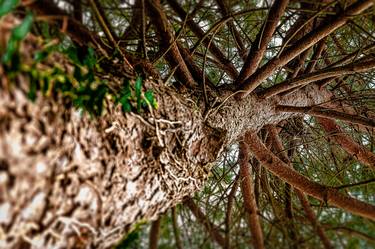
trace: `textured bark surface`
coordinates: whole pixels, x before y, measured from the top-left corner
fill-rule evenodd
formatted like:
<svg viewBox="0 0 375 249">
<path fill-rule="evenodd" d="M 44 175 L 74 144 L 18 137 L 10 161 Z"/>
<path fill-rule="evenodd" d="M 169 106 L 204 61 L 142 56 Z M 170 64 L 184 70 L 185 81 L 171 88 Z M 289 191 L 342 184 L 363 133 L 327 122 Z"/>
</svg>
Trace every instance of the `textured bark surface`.
<svg viewBox="0 0 375 249">
<path fill-rule="evenodd" d="M 210 167 L 224 146 L 234 141 L 246 130 L 259 130 L 264 124 L 275 124 L 296 114 L 276 112 L 277 104 L 304 106 L 322 103 L 326 98 L 317 87 L 312 86 L 284 97 L 274 97 L 264 100 L 251 95 L 239 101 L 232 97 L 224 98 L 219 106 L 209 111 L 207 117 L 202 117 L 201 111 L 188 96 L 182 96 L 161 83 L 144 81 L 146 88 L 153 88 L 159 107 L 151 113 L 136 114 L 132 113 L 125 114 L 108 100 L 104 115 L 94 119 L 76 110 L 60 96 L 50 97 L 38 96 L 34 103 L 27 99 L 29 79 L 20 74 L 15 81 L 10 82 L 0 67 L 1 79 L 0 104 L 0 248 L 107 248 L 116 244 L 133 225 L 144 220 L 156 219 L 158 215 L 198 190 L 209 174 Z M 32 64 L 32 52 L 37 46 L 35 37 L 28 36 L 21 49 L 23 63 Z M 2 25 L 1 31 L 5 38 L 14 25 Z M 69 65 L 64 58 L 53 57 L 53 61 L 61 61 L 69 74 Z M 119 84 L 120 80 L 113 78 L 111 84 Z"/>
<path fill-rule="evenodd" d="M 19 88 L 0 92 L 0 117 L 1 121 L 0 138 L 1 186 L 0 207 L 1 239 L 9 248 L 22 247 L 22 241 L 30 241 L 36 248 L 56 246 L 71 247 L 80 242 L 98 247 L 106 247 L 114 244 L 135 223 L 144 219 L 153 219 L 159 213 L 181 201 L 184 196 L 189 195 L 199 189 L 209 172 L 207 164 L 215 159 L 222 141 L 213 130 L 203 126 L 196 115 L 176 97 L 164 91 L 162 99 L 158 98 L 160 108 L 155 115 L 161 120 L 139 116 L 135 114 L 123 114 L 119 109 L 109 105 L 107 112 L 103 117 L 94 120 L 73 110 L 66 110 L 64 103 L 46 99 L 40 96 L 34 105 L 26 98 L 24 92 Z"/>
<path fill-rule="evenodd" d="M 154 219 L 168 208 L 182 201 L 184 197 L 198 190 L 207 176 L 210 169 L 210 162 L 214 161 L 222 146 L 221 131 L 203 125 L 200 115 L 192 103 L 184 100 L 176 94 L 174 90 L 147 80 L 143 85 L 154 89 L 154 93 L 159 105 L 158 109 L 140 116 L 134 113 L 122 113 L 120 106 L 116 107 L 108 100 L 104 115 L 98 118 L 93 118 L 76 110 L 60 96 L 50 97 L 38 96 L 34 104 L 27 97 L 29 81 L 24 75 L 18 75 L 15 81 L 10 82 L 1 68 L 0 110 L 0 248 L 26 248 L 30 245 L 34 248 L 75 248 L 84 247 L 107 248 L 117 243 L 134 224 L 143 220 Z M 37 46 L 33 37 L 29 36 L 21 49 L 24 64 L 31 63 L 33 49 Z M 54 61 L 65 63 L 64 59 L 55 56 Z M 3 26 L 3 31 L 8 32 L 12 25 L 8 29 Z"/>
</svg>

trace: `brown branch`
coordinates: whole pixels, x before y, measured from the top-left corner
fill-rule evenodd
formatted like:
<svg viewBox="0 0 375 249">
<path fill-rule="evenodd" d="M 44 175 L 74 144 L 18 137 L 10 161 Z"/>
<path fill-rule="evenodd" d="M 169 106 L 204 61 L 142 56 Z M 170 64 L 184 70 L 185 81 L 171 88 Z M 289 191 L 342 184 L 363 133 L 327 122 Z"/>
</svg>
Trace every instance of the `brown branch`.
<svg viewBox="0 0 375 249">
<path fill-rule="evenodd" d="M 302 75 L 302 76 L 284 81 L 278 84 L 264 90 L 259 93 L 259 96 L 263 98 L 268 98 L 278 94 L 292 89 L 298 87 L 314 82 L 325 79 L 345 75 L 365 72 L 375 68 L 375 59 L 370 61 L 358 62 L 354 62 L 350 64 L 344 66 L 340 66 L 331 68 L 331 67 L 314 72 Z"/>
<path fill-rule="evenodd" d="M 176 207 L 172 207 L 171 209 L 172 221 L 173 230 L 175 238 L 175 244 L 177 249 L 182 249 L 182 243 L 179 234 L 179 230 L 178 226 L 177 221 Z"/>
<path fill-rule="evenodd" d="M 232 35 L 235 41 L 236 46 L 239 54 L 241 58 L 245 61 L 246 59 L 245 52 L 246 54 L 246 49 L 243 41 L 240 34 L 237 29 L 233 22 L 233 20 L 230 20 L 227 24 L 228 28 Z M 225 0 L 216 0 L 217 3 L 219 7 L 223 17 L 232 15 L 231 14 L 231 12 L 226 3 Z"/>
<path fill-rule="evenodd" d="M 235 196 L 240 182 L 239 179 L 239 174 L 235 179 L 233 183 L 232 187 L 227 199 L 227 205 L 225 219 L 225 244 L 224 248 L 227 249 L 231 248 L 230 247 L 230 233 L 232 222 L 232 215 L 233 205 L 235 200 Z"/>
<path fill-rule="evenodd" d="M 280 1 L 275 1 L 269 11 L 267 19 L 258 34 L 247 56 L 247 58 L 236 81 L 237 84 L 242 84 L 244 80 L 251 76 L 257 69 L 263 57 L 265 51 L 269 42 L 270 41 L 279 21 L 285 10 L 288 4 L 289 0 L 278 0 Z"/>
<path fill-rule="evenodd" d="M 191 56 L 190 51 L 189 49 L 185 48 L 179 43 L 177 43 L 178 45 L 179 50 L 186 64 L 195 80 L 197 82 L 200 84 L 203 80 L 202 76 L 204 75 L 205 79 L 205 82 L 208 83 L 209 86 L 213 87 L 214 85 L 207 75 L 203 73 L 202 69 L 199 67 L 197 65 L 194 61 L 193 57 Z"/>
<path fill-rule="evenodd" d="M 318 235 L 322 241 L 325 248 L 329 249 L 333 248 L 325 233 L 323 229 L 319 223 L 314 212 L 310 206 L 310 205 L 307 198 L 303 192 L 298 189 L 295 189 L 295 192 L 300 201 L 308 219 L 316 230 L 318 234 Z M 288 156 L 280 138 L 277 131 L 276 127 L 272 125 L 267 125 L 267 129 L 269 132 L 270 139 L 271 139 L 274 147 L 277 152 L 277 156 L 285 163 L 289 166 L 292 167 L 289 156 Z"/>
<path fill-rule="evenodd" d="M 304 74 L 306 74 L 310 73 L 314 71 L 319 59 L 321 56 L 323 52 L 326 48 L 326 38 L 323 38 L 317 45 L 314 51 L 314 53 L 304 72 Z"/>
<path fill-rule="evenodd" d="M 256 158 L 260 161 L 261 165 L 280 178 L 292 186 L 309 195 L 327 203 L 352 213 L 375 221 L 375 206 L 358 200 L 349 196 L 342 194 L 337 190 L 312 181 L 290 167 L 269 150 L 258 137 L 256 133 L 247 133 L 246 138 L 246 142 Z"/>
<path fill-rule="evenodd" d="M 282 112 L 286 112 L 301 113 L 312 115 L 318 117 L 320 117 L 332 119 L 336 119 L 349 122 L 349 123 L 358 124 L 371 127 L 375 127 L 375 120 L 374 120 L 364 117 L 357 115 L 353 115 L 338 111 L 327 108 L 316 106 L 310 106 L 302 107 L 282 105 L 278 105 L 277 107 L 276 105 L 276 111 Z"/>
<path fill-rule="evenodd" d="M 69 17 L 68 13 L 61 9 L 56 5 L 55 5 L 53 1 L 45 0 L 41 0 L 37 1 L 34 1 L 26 6 L 31 9 L 39 15 L 58 16 L 62 17 L 66 15 L 68 23 L 67 31 L 72 39 L 79 44 L 83 46 L 91 42 L 93 45 L 98 46 L 98 45 L 104 48 L 105 46 L 97 35 L 91 32 L 83 25 L 78 21 L 74 19 Z M 48 20 L 52 23 L 56 23 L 61 26 L 62 24 L 62 19 L 55 19 L 53 20 Z"/>
<path fill-rule="evenodd" d="M 315 214 L 311 207 L 309 202 L 307 198 L 301 190 L 296 189 L 295 192 L 301 203 L 304 211 L 308 219 L 314 228 L 315 228 L 318 235 L 322 241 L 325 248 L 328 249 L 333 248 L 332 244 L 331 243 L 327 237 L 322 227 L 319 223 Z"/>
<path fill-rule="evenodd" d="M 244 141 L 240 141 L 239 148 L 239 154 L 240 176 L 242 193 L 244 204 L 246 214 L 247 213 L 249 220 L 250 229 L 253 239 L 252 241 L 254 248 L 258 248 L 260 249 L 264 248 L 263 234 L 260 222 L 258 216 L 258 210 L 254 194 L 254 190 L 253 183 L 251 177 L 249 163 L 249 149 L 247 145 Z"/>
<path fill-rule="evenodd" d="M 107 38 L 107 40 L 111 42 L 114 49 L 115 48 L 120 53 L 123 59 L 126 66 L 126 67 L 130 69 L 130 71 L 134 71 L 134 69 L 126 57 L 126 56 L 120 48 L 117 41 L 117 36 L 113 31 L 107 18 L 98 0 L 89 0 L 89 3 L 91 7 L 98 22 Z"/>
<path fill-rule="evenodd" d="M 333 140 L 337 143 L 350 155 L 357 159 L 362 163 L 366 165 L 375 170 L 375 154 L 363 146 L 359 144 L 352 140 L 348 135 L 344 134 L 340 127 L 331 119 L 318 117 L 317 120 L 332 140 Z"/>
<path fill-rule="evenodd" d="M 158 219 L 152 222 L 149 235 L 149 249 L 156 249 L 158 248 L 158 244 L 160 229 L 160 224 L 161 218 L 159 217 Z"/>
<path fill-rule="evenodd" d="M 196 83 L 187 66 L 179 50 L 175 40 L 175 37 L 172 33 L 170 24 L 167 17 L 162 8 L 159 2 L 154 0 L 148 0 L 148 12 L 150 18 L 152 19 L 160 37 L 160 46 L 165 49 L 170 49 L 167 53 L 166 58 L 168 62 L 172 68 L 178 66 L 177 71 L 177 76 L 183 84 L 189 87 L 195 87 Z"/>
<path fill-rule="evenodd" d="M 205 46 L 208 47 L 209 43 L 210 43 L 209 50 L 216 59 L 221 63 L 222 67 L 225 71 L 232 79 L 237 79 L 235 78 L 239 75 L 236 69 L 229 59 L 226 58 L 226 57 L 219 48 L 214 42 L 210 42 L 210 40 L 206 38 L 202 41 Z M 197 37 L 197 38 L 201 39 L 205 37 L 205 32 L 195 23 L 193 19 L 187 17 L 187 14 L 183 8 L 182 8 L 176 0 L 168 0 L 168 3 L 172 8 L 179 16 L 183 21 L 187 18 L 187 25 Z"/>
<path fill-rule="evenodd" d="M 363 11 L 372 6 L 374 0 L 361 0 L 363 1 L 358 1 L 351 5 L 344 11 L 340 14 L 338 14 L 335 18 L 327 17 L 325 21 L 316 29 L 300 39 L 292 46 L 286 50 L 279 56 L 274 58 L 269 61 L 262 67 L 246 80 L 237 88 L 240 90 L 246 91 L 238 93 L 238 97 L 244 97 L 249 94 L 277 69 L 285 65 L 294 58 L 310 47 L 342 26 L 353 16 L 359 14 Z"/>
<path fill-rule="evenodd" d="M 346 233 L 353 236 L 358 237 L 358 238 L 366 240 L 372 244 L 375 245 L 375 237 L 369 235 L 359 231 L 347 227 L 343 227 L 337 226 L 339 227 L 325 226 L 330 230 L 336 230 L 340 232 Z"/>
<path fill-rule="evenodd" d="M 204 213 L 202 211 L 195 203 L 191 198 L 188 198 L 184 203 L 191 211 L 194 215 L 200 224 L 201 223 L 205 227 L 207 231 L 210 235 L 212 239 L 218 243 L 221 247 L 225 247 L 225 240 L 222 236 L 219 231 L 219 228 L 210 221 L 208 219 Z"/>
</svg>

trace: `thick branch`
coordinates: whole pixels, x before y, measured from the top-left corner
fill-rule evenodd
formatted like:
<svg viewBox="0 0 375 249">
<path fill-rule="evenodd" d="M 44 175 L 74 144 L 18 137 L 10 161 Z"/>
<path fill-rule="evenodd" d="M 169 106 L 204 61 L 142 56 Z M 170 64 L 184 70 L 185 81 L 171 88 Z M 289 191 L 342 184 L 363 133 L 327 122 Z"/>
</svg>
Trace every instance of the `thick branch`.
<svg viewBox="0 0 375 249">
<path fill-rule="evenodd" d="M 197 85 L 187 66 L 179 50 L 176 42 L 175 37 L 172 33 L 170 24 L 167 17 L 162 8 L 159 2 L 154 0 L 148 0 L 148 4 L 149 16 L 153 21 L 156 28 L 160 36 L 160 44 L 161 48 L 165 49 L 169 49 L 167 53 L 167 60 L 172 68 L 177 67 L 177 75 L 180 79 L 181 82 L 189 87 L 193 87 Z"/>
<path fill-rule="evenodd" d="M 318 235 L 322 241 L 325 248 L 329 249 L 333 248 L 324 231 L 322 227 L 319 223 L 314 212 L 310 206 L 308 199 L 302 191 L 298 189 L 295 189 L 295 192 L 301 203 L 305 213 L 308 219 L 316 230 L 318 234 Z M 269 135 L 277 152 L 277 156 L 285 163 L 289 166 L 291 167 L 290 159 L 287 154 L 282 143 L 275 126 L 266 126 L 268 127 Z"/>
<path fill-rule="evenodd" d="M 312 181 L 291 168 L 271 152 L 258 137 L 256 133 L 249 133 L 246 137 L 246 142 L 256 158 L 260 161 L 261 165 L 280 178 L 295 188 L 296 188 L 303 192 L 324 202 L 346 210 L 352 213 L 375 221 L 375 206 L 358 200 L 349 196 L 340 193 L 340 192 L 333 188 L 328 187 Z"/>
<path fill-rule="evenodd" d="M 320 117 L 316 119 L 326 132 L 330 139 L 332 139 L 337 143 L 350 155 L 357 159 L 362 163 L 366 165 L 375 170 L 375 154 L 363 146 L 359 144 L 352 140 L 348 135 L 344 134 L 340 127 L 331 119 Z"/>
<path fill-rule="evenodd" d="M 207 177 L 210 169 L 209 163 L 215 160 L 222 146 L 224 133 L 204 125 L 201 116 L 192 104 L 184 99 L 174 90 L 151 80 L 142 80 L 142 92 L 151 88 L 159 107 L 151 111 L 124 113 L 119 106 L 115 106 L 110 97 L 106 96 L 103 101 L 103 115 L 99 117 L 92 117 L 75 109 L 72 105 L 72 100 L 57 87 L 47 96 L 38 90 L 34 103 L 27 98 L 31 80 L 28 74 L 20 72 L 12 79 L 1 63 L 0 68 L 0 173 L 0 204 L 2 215 L 5 219 L 1 219 L 2 248 L 26 248 L 30 246 L 37 248 L 73 248 L 80 247 L 107 248 L 114 246 L 138 221 L 155 219 L 161 213 L 180 202 L 187 196 L 199 189 Z M 38 63 L 38 70 L 42 73 L 65 69 L 63 76 L 73 80 L 73 65 L 62 54 L 52 53 L 42 62 Z M 29 68 L 33 65 L 35 52 L 40 51 L 36 38 L 29 34 L 20 47 L 19 52 L 23 66 Z M 0 27 L 1 33 L 8 37 L 15 22 L 10 16 L 2 17 Z M 122 85 L 123 79 L 107 74 L 108 85 L 116 89 Z M 95 76 L 95 84 L 101 79 Z M 134 80 L 130 79 L 130 85 L 134 86 Z M 51 233 L 60 235 L 51 238 Z M 217 137 L 211 137 L 215 132 Z"/>
<path fill-rule="evenodd" d="M 327 18 L 321 25 L 312 32 L 303 37 L 292 46 L 288 49 L 284 51 L 281 55 L 272 59 L 268 62 L 240 85 L 238 89 L 246 91 L 244 93 L 240 93 L 238 97 L 245 97 L 250 93 L 258 86 L 277 69 L 285 65 L 294 58 L 300 54 L 305 50 L 312 46 L 342 26 L 353 16 L 359 14 L 363 11 L 372 6 L 373 2 L 372 0 L 360 0 L 351 5 L 344 11 L 338 15 L 331 21 L 331 17 Z"/>
<path fill-rule="evenodd" d="M 258 216 L 258 210 L 254 194 L 254 190 L 253 183 L 251 177 L 249 163 L 249 149 L 244 141 L 240 141 L 239 154 L 240 176 L 241 186 L 243 199 L 244 203 L 245 211 L 248 215 L 250 228 L 253 239 L 252 241 L 254 248 L 258 248 L 260 249 L 264 248 L 263 234 L 260 222 Z"/>
<path fill-rule="evenodd" d="M 370 61 L 358 62 L 354 62 L 350 64 L 344 66 L 340 66 L 331 68 L 331 67 L 324 69 L 311 73 L 305 74 L 299 77 L 286 80 L 278 84 L 266 89 L 258 94 L 263 98 L 267 98 L 278 94 L 292 89 L 298 87 L 314 82 L 325 79 L 349 74 L 362 73 L 371 70 L 375 68 L 375 60 Z"/>
<path fill-rule="evenodd" d="M 277 105 L 276 110 L 280 112 L 285 112 L 302 113 L 320 117 L 332 119 L 336 119 L 349 122 L 349 123 L 358 124 L 371 127 L 375 127 L 375 120 L 374 120 L 356 115 L 353 115 L 322 107 L 316 106 L 311 106 L 303 107 L 283 105 Z"/>
<path fill-rule="evenodd" d="M 253 74 L 257 69 L 263 57 L 265 51 L 269 42 L 270 41 L 279 21 L 285 10 L 290 0 L 279 0 L 274 2 L 268 14 L 267 19 L 260 30 L 248 54 L 244 65 L 241 70 L 240 74 L 236 80 L 237 84 L 242 84 L 244 80 Z"/>
<path fill-rule="evenodd" d="M 158 243 L 160 230 L 160 226 L 161 218 L 159 217 L 158 219 L 152 222 L 149 234 L 149 249 L 157 249 L 158 247 Z"/>
<path fill-rule="evenodd" d="M 184 202 L 185 204 L 191 211 L 199 222 L 204 226 L 214 241 L 216 241 L 220 246 L 224 248 L 225 246 L 225 240 L 220 233 L 218 227 L 210 221 L 208 219 L 204 213 L 202 211 L 195 203 L 190 197 L 189 199 Z"/>
<path fill-rule="evenodd" d="M 239 75 L 236 69 L 231 62 L 222 52 L 216 44 L 216 43 L 207 38 L 205 38 L 202 42 L 209 50 L 216 59 L 221 63 L 222 67 L 225 71 L 232 79 L 237 79 L 235 78 Z M 197 37 L 197 38 L 201 39 L 203 38 L 205 34 L 203 30 L 194 22 L 194 20 L 188 17 L 186 12 L 185 11 L 179 4 L 176 0 L 168 0 L 169 5 L 172 7 L 175 12 L 179 15 L 182 20 L 184 20 L 188 18 L 186 22 L 188 26 L 194 33 Z"/>
</svg>

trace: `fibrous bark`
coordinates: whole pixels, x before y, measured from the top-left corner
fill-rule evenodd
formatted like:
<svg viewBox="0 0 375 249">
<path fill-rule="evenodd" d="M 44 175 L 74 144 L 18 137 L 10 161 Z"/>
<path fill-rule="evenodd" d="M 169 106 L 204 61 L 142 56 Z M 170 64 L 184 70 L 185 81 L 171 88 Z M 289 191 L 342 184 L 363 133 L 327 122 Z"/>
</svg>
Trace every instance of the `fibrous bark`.
<svg viewBox="0 0 375 249">
<path fill-rule="evenodd" d="M 24 248 L 30 246 L 34 248 L 73 248 L 82 247 L 109 248 L 116 244 L 133 225 L 140 221 L 156 219 L 160 213 L 175 205 L 199 189 L 208 175 L 211 166 L 224 146 L 236 140 L 247 130 L 257 131 L 266 124 L 275 124 L 282 120 L 300 114 L 276 112 L 276 105 L 310 106 L 324 102 L 328 98 L 315 86 L 309 86 L 285 97 L 276 96 L 263 101 L 252 94 L 237 102 L 232 96 L 221 98 L 221 102 L 204 116 L 200 107 L 188 94 L 183 95 L 159 82 L 148 80 L 143 81 L 144 87 L 153 88 L 159 107 L 151 112 L 137 113 L 124 113 L 107 98 L 104 113 L 101 117 L 94 118 L 73 108 L 68 100 L 59 93 L 49 97 L 39 94 L 34 103 L 27 98 L 29 78 L 21 73 L 11 82 L 1 66 L 0 68 L 1 82 L 0 105 L 0 248 Z M 22 63 L 29 66 L 32 62 L 33 53 L 38 46 L 35 37 L 29 35 L 21 48 Z M 61 56 L 53 55 L 44 66 L 45 70 L 58 62 L 68 74 L 72 72 L 69 62 Z M 15 25 L 5 25 L 7 19 L 2 19 L 0 32 L 6 37 Z M 111 84 L 118 85 L 123 81 L 110 74 Z"/>
</svg>

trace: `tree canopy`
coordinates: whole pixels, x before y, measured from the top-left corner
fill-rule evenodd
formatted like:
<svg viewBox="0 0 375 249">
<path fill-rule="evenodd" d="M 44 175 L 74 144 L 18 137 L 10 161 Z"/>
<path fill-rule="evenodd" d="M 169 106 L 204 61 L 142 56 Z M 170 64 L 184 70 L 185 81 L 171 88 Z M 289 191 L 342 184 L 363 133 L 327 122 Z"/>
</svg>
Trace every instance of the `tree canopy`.
<svg viewBox="0 0 375 249">
<path fill-rule="evenodd" d="M 62 248 L 148 248 L 372 248 L 375 244 L 375 12 L 374 0 L 323 0 L 317 1 L 295 0 L 180 0 L 40 0 L 32 1 L 2 0 L 0 4 L 0 180 L 0 248 L 19 248 L 58 245 Z M 43 200 L 40 208 L 33 208 L 38 199 Z"/>
</svg>

